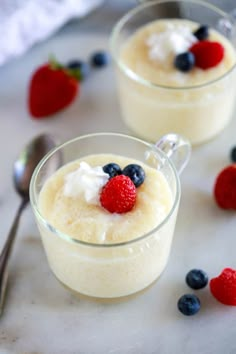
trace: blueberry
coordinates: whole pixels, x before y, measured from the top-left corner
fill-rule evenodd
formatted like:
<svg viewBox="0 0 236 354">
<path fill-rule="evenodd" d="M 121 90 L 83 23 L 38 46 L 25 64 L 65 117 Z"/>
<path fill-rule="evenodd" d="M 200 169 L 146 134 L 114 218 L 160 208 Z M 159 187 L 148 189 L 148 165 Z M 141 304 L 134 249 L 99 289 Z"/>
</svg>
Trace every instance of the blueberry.
<svg viewBox="0 0 236 354">
<path fill-rule="evenodd" d="M 100 52 L 95 52 L 91 57 L 91 65 L 95 67 L 102 67 L 106 66 L 109 62 L 110 61 L 110 57 L 108 53 L 104 51 L 98 51 Z"/>
<path fill-rule="evenodd" d="M 196 38 L 200 41 L 202 40 L 206 40 L 208 38 L 209 34 L 209 27 L 207 25 L 203 25 L 201 26 L 193 33 Z"/>
<path fill-rule="evenodd" d="M 230 154 L 230 158 L 233 163 L 236 163 L 236 146 L 234 146 L 231 150 Z"/>
<path fill-rule="evenodd" d="M 121 174 L 122 172 L 122 171 L 119 165 L 115 163 L 109 163 L 104 166 L 103 167 L 103 171 L 108 174 L 109 174 L 110 178 L 112 178 L 116 176 Z"/>
<path fill-rule="evenodd" d="M 80 73 L 80 79 L 83 80 L 88 76 L 90 71 L 90 67 L 89 64 L 84 61 L 80 60 L 71 60 L 66 66 L 67 68 L 72 70 L 74 71 L 78 70 Z"/>
<path fill-rule="evenodd" d="M 194 315 L 195 314 L 200 310 L 200 306 L 201 306 L 199 298 L 196 295 L 192 294 L 186 294 L 182 296 L 181 296 L 179 300 L 178 301 L 177 306 L 180 312 L 185 315 L 188 316 Z"/>
<path fill-rule="evenodd" d="M 187 72 L 191 70 L 193 67 L 195 63 L 195 58 L 193 54 L 194 53 L 189 52 L 186 52 L 179 54 L 175 57 L 174 64 L 177 69 L 183 72 Z"/>
<path fill-rule="evenodd" d="M 129 165 L 128 165 L 123 169 L 122 174 L 123 174 L 129 177 L 133 182 L 136 187 L 138 187 L 144 182 L 145 178 L 145 173 L 143 169 L 140 165 L 135 164 L 131 164 Z"/>
<path fill-rule="evenodd" d="M 193 269 L 187 273 L 186 278 L 186 282 L 189 287 L 196 290 L 199 289 L 200 289 L 206 286 L 208 282 L 208 277 L 206 273 L 202 270 L 198 269 Z"/>
</svg>

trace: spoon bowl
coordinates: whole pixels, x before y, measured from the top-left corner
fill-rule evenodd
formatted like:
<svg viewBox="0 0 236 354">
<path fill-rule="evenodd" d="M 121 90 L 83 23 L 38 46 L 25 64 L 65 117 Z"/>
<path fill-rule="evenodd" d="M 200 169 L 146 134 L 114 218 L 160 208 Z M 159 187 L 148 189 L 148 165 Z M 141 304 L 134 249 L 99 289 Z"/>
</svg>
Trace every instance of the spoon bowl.
<svg viewBox="0 0 236 354">
<path fill-rule="evenodd" d="M 31 178 L 35 168 L 41 159 L 52 149 L 56 146 L 55 141 L 53 137 L 47 134 L 42 134 L 33 139 L 32 141 L 27 144 L 20 154 L 17 160 L 14 164 L 14 171 L 13 176 L 15 188 L 18 193 L 22 198 L 29 199 L 29 187 Z"/>
</svg>

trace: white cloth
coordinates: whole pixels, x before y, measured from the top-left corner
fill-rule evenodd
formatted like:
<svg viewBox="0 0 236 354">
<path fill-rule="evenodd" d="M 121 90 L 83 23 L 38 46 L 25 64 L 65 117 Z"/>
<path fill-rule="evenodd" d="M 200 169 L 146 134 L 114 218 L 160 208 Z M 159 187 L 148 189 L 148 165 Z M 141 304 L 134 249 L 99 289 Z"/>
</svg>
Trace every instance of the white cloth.
<svg viewBox="0 0 236 354">
<path fill-rule="evenodd" d="M 1 35 L 0 46 L 0 65 L 12 58 L 22 54 L 35 43 L 43 40 L 49 36 L 69 20 L 73 18 L 85 16 L 91 10 L 101 4 L 103 0 L 0 0 L 0 31 Z"/>
</svg>

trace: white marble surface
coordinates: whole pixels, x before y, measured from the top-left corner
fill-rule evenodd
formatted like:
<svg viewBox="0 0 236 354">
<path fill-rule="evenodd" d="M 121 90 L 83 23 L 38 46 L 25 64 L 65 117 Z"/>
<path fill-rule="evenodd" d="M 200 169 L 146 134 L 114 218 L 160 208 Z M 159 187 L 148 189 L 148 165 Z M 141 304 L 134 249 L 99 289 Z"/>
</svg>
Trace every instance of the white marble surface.
<svg viewBox="0 0 236 354">
<path fill-rule="evenodd" d="M 229 163 L 229 152 L 231 147 L 236 144 L 236 117 L 219 137 L 205 145 L 194 149 L 190 163 L 181 177 L 182 185 L 182 197 L 174 241 L 169 263 L 162 277 L 153 287 L 143 294 L 127 302 L 116 304 L 103 304 L 76 298 L 61 286 L 50 272 L 36 225 L 30 207 L 25 212 L 22 218 L 10 264 L 10 278 L 7 301 L 4 314 L 0 319 L 0 354 L 149 354 L 153 353 L 164 354 L 236 354 L 236 332 L 235 321 L 236 309 L 222 305 L 211 296 L 208 288 L 198 292 L 202 305 L 201 311 L 195 316 L 188 318 L 178 312 L 176 306 L 178 298 L 183 294 L 190 291 L 184 283 L 185 273 L 193 267 L 203 268 L 212 277 L 218 274 L 225 266 L 236 267 L 236 216 L 235 212 L 225 212 L 217 208 L 212 197 L 212 190 L 216 174 Z M 51 119 L 39 121 L 31 120 L 26 109 L 27 86 L 30 74 L 35 67 L 45 61 L 49 53 L 55 53 L 61 61 L 74 57 L 86 58 L 95 49 L 107 47 L 109 24 L 104 25 L 105 31 L 96 30 L 96 24 L 101 13 L 88 18 L 83 24 L 71 24 L 47 41 L 35 47 L 26 55 L 0 69 L 0 121 L 1 179 L 0 192 L 1 230 L 0 247 L 4 241 L 20 201 L 13 188 L 11 175 L 13 162 L 21 148 L 36 134 L 48 131 L 59 137 L 62 141 L 83 133 L 99 131 L 111 131 L 128 132 L 120 118 L 112 67 L 91 74 L 90 78 L 82 84 L 80 98 L 64 112 Z M 120 14 L 121 9 L 117 6 L 115 15 L 108 18 L 108 24 Z"/>
</svg>

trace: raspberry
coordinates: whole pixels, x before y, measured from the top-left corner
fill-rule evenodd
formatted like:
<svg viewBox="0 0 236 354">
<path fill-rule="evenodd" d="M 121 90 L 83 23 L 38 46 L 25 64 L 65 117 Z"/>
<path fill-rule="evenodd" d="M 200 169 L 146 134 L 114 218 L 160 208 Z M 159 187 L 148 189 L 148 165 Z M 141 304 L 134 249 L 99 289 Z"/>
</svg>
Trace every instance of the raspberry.
<svg viewBox="0 0 236 354">
<path fill-rule="evenodd" d="M 136 199 L 136 189 L 134 184 L 130 178 L 124 175 L 119 175 L 110 179 L 103 188 L 100 197 L 100 201 L 102 206 L 107 210 L 112 213 L 125 213 L 129 211 L 134 207 Z"/>
<path fill-rule="evenodd" d="M 195 66 L 205 70 L 216 66 L 223 60 L 224 54 L 224 48 L 220 43 L 216 42 L 212 42 L 207 40 L 203 40 L 196 43 L 190 48 L 190 51 L 194 54 L 195 58 Z"/>
<path fill-rule="evenodd" d="M 232 164 L 222 170 L 217 177 L 216 180 L 214 188 L 214 195 L 216 202 L 220 208 L 225 209 L 236 209 L 236 164 Z"/>
<path fill-rule="evenodd" d="M 220 302 L 226 305 L 236 306 L 236 270 L 234 270 L 230 268 L 225 268 L 219 276 L 214 278 L 210 280 L 210 289 L 213 296 Z"/>
</svg>

